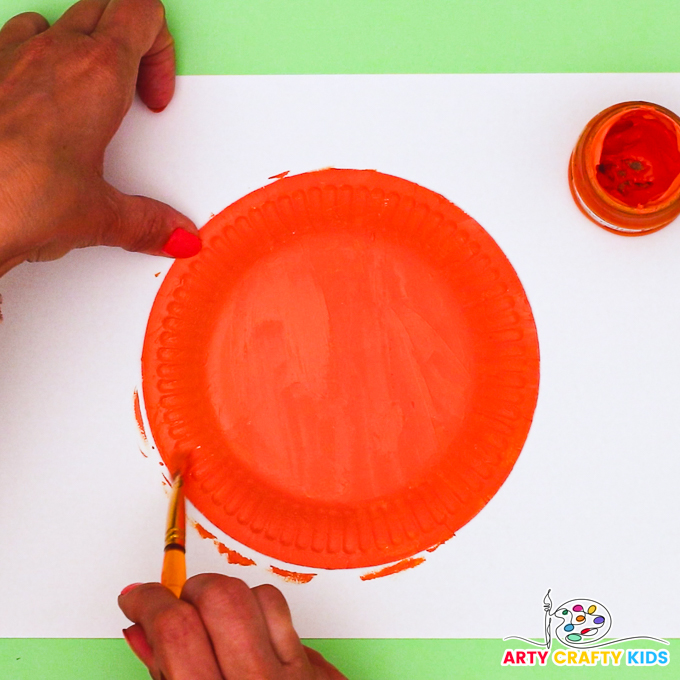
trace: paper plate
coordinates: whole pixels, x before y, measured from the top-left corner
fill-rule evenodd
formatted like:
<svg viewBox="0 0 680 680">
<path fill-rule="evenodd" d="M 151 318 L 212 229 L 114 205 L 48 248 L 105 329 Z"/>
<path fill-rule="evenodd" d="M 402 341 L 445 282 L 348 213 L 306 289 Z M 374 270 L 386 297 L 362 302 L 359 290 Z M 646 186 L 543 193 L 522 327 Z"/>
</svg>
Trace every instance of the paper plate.
<svg viewBox="0 0 680 680">
<path fill-rule="evenodd" d="M 175 262 L 163 282 L 150 315 L 142 358 L 143 391 L 151 433 L 166 464 L 172 471 L 186 452 L 193 452 L 185 481 L 187 496 L 206 517 L 228 535 L 259 552 L 292 564 L 333 569 L 371 566 L 399 560 L 445 541 L 480 511 L 507 478 L 527 437 L 537 399 L 539 372 L 537 335 L 530 307 L 515 271 L 494 241 L 472 218 L 441 196 L 408 181 L 372 171 L 330 169 L 281 179 L 240 199 L 211 220 L 201 231 L 204 247 L 196 258 Z"/>
</svg>

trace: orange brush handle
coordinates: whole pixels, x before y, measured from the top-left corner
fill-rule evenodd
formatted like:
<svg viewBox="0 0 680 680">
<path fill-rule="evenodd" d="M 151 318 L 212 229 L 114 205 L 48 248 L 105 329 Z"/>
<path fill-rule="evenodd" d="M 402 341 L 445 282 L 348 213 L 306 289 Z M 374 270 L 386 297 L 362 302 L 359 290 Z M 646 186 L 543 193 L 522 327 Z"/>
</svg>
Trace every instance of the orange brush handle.
<svg viewBox="0 0 680 680">
<path fill-rule="evenodd" d="M 185 503 L 182 476 L 177 474 L 174 481 L 170 502 L 165 540 L 165 548 L 161 579 L 161 583 L 168 588 L 178 597 L 186 580 L 185 545 Z"/>
<path fill-rule="evenodd" d="M 173 592 L 179 598 L 184 584 L 186 580 L 186 563 L 184 550 L 179 547 L 172 546 L 165 550 L 161 578 L 161 583 Z"/>
</svg>

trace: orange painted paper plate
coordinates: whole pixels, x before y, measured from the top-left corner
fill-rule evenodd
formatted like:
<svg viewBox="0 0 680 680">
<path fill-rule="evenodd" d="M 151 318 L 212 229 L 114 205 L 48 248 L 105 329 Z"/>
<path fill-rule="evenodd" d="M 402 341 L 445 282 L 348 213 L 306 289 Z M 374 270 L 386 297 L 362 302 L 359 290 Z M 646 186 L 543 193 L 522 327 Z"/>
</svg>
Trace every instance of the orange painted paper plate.
<svg viewBox="0 0 680 680">
<path fill-rule="evenodd" d="M 185 483 L 186 494 L 202 514 L 232 538 L 261 553 L 292 564 L 333 569 L 373 566 L 399 560 L 447 540 L 485 506 L 507 478 L 527 438 L 538 395 L 539 355 L 534 319 L 520 281 L 504 254 L 479 224 L 443 197 L 406 180 L 372 171 L 330 169 L 281 179 L 242 198 L 217 215 L 201 231 L 204 247 L 197 257 L 175 262 L 162 284 L 150 314 L 142 358 L 143 394 L 152 435 L 168 468 L 175 469 L 185 452 L 193 452 Z"/>
</svg>

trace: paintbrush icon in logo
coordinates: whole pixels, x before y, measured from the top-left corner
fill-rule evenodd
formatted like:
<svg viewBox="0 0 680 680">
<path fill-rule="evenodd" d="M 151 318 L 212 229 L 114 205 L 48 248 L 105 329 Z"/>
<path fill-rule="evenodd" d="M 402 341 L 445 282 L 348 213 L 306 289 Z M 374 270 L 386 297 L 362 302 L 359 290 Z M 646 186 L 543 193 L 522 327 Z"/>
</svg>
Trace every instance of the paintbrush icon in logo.
<svg viewBox="0 0 680 680">
<path fill-rule="evenodd" d="M 612 617 L 607 608 L 599 602 L 588 598 L 581 598 L 573 599 L 563 603 L 552 611 L 553 607 L 549 588 L 543 600 L 544 618 L 544 631 L 545 637 L 543 642 L 539 642 L 518 636 L 507 636 L 504 640 L 516 639 L 538 647 L 552 648 L 552 633 L 567 647 L 582 649 L 598 648 L 633 640 L 651 640 L 664 644 L 670 644 L 665 640 L 648 636 L 636 636 L 604 641 L 605 637 L 612 625 Z"/>
</svg>

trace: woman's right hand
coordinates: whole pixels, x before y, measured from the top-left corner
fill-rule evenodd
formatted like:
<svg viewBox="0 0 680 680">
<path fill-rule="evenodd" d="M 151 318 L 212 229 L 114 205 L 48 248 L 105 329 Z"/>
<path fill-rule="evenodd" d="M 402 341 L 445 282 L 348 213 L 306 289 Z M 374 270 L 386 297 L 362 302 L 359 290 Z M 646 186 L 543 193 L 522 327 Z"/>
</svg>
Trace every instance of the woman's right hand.
<svg viewBox="0 0 680 680">
<path fill-rule="evenodd" d="M 251 589 L 241 580 L 217 574 L 201 574 L 188 579 L 178 600 L 165 586 L 156 583 L 142 584 L 126 588 L 118 598 L 123 613 L 135 624 L 123 632 L 130 646 L 156 680 L 297 680 L 348 680 L 317 652 L 303 646 L 293 626 L 289 608 L 283 595 L 273 586 L 263 585 Z"/>
</svg>

